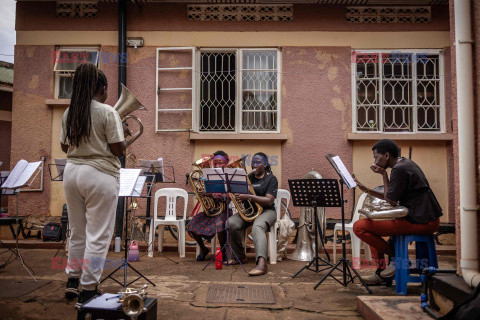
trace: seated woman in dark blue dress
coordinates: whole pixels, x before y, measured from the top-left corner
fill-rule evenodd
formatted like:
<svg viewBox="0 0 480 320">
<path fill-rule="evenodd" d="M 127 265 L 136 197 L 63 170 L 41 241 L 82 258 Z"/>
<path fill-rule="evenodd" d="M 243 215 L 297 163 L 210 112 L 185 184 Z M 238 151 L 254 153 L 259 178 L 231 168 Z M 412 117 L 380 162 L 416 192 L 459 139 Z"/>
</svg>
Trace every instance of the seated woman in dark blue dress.
<svg viewBox="0 0 480 320">
<path fill-rule="evenodd" d="M 200 254 L 196 257 L 197 261 L 204 261 L 210 250 L 204 244 L 204 238 L 210 240 L 218 233 L 218 237 L 221 249 L 223 247 L 226 241 L 226 237 L 225 222 L 227 218 L 227 211 L 225 206 L 225 210 L 219 214 L 213 217 L 208 216 L 202 211 L 195 215 L 189 223 L 188 222 L 187 230 L 190 236 L 195 239 L 200 247 Z M 224 151 L 218 151 L 213 154 L 213 166 L 217 168 L 227 166 L 229 162 L 229 157 Z M 203 193 L 200 195 L 211 197 L 216 201 L 225 201 L 225 195 L 219 194 L 209 194 Z M 226 258 L 226 253 L 222 251 L 222 256 L 225 261 Z"/>
</svg>

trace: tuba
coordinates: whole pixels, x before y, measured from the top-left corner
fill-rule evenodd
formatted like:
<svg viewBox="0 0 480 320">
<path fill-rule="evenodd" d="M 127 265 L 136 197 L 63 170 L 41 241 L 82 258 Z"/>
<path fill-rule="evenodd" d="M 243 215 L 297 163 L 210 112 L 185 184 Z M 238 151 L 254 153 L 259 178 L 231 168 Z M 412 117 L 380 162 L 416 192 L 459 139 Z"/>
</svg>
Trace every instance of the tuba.
<svg viewBox="0 0 480 320">
<path fill-rule="evenodd" d="M 219 215 L 224 211 L 225 207 L 223 202 L 218 202 L 214 201 L 211 197 L 200 195 L 198 192 L 205 191 L 205 187 L 203 174 L 202 169 L 212 167 L 211 162 L 212 156 L 197 160 L 193 165 L 196 169 L 192 173 L 188 175 L 188 180 L 192 186 L 195 194 L 198 200 L 201 204 L 204 210 L 205 215 L 209 217 L 213 217 Z"/>
<path fill-rule="evenodd" d="M 404 217 L 408 215 L 408 208 L 401 206 L 393 206 L 386 201 L 375 197 L 374 196 L 368 195 L 365 199 L 362 209 L 357 210 L 367 218 L 373 220 L 391 220 Z M 381 186 L 377 186 L 372 190 L 383 193 L 384 189 L 383 185 Z"/>
<path fill-rule="evenodd" d="M 313 259 L 315 250 L 315 244 L 314 240 L 315 232 L 315 208 L 306 207 L 302 207 L 300 212 L 296 246 L 292 254 L 288 258 L 292 260 L 303 261 L 309 261 Z M 319 216 L 320 226 L 322 230 L 322 235 L 325 235 L 326 225 L 326 221 L 325 208 L 319 208 Z M 322 176 L 318 173 L 312 170 L 303 177 L 303 179 L 322 179 Z"/>
<path fill-rule="evenodd" d="M 139 131 L 133 135 L 130 139 L 126 140 L 126 146 L 129 147 L 143 132 L 143 123 L 135 116 L 129 114 L 132 112 L 138 110 L 147 110 L 138 99 L 136 99 L 134 95 L 122 84 L 122 91 L 121 95 L 119 99 L 113 108 L 119 113 L 123 123 L 127 119 L 133 119 L 138 123 L 139 127 Z"/>
<path fill-rule="evenodd" d="M 258 204 L 252 201 L 248 200 L 240 202 L 236 200 L 234 195 L 231 192 L 229 195 L 232 202 L 243 220 L 247 222 L 250 222 L 254 220 L 263 212 L 263 208 Z M 244 157 L 228 165 L 227 168 L 243 168 L 246 172 L 245 163 L 245 157 Z M 254 189 L 247 175 L 247 180 L 249 187 L 249 194 L 255 195 Z"/>
</svg>

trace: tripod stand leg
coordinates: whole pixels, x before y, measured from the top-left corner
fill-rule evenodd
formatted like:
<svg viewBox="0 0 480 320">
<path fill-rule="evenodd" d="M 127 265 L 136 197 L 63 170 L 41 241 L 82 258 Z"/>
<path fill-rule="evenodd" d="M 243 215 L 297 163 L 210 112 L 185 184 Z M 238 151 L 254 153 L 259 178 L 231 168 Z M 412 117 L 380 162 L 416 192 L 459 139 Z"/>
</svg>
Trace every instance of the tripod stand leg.
<svg viewBox="0 0 480 320">
<path fill-rule="evenodd" d="M 319 220 L 318 219 L 318 207 L 315 208 L 316 212 L 315 217 L 316 228 L 317 228 L 321 243 L 328 260 L 328 262 L 331 262 L 331 260 L 327 250 L 326 251 L 324 240 L 323 233 L 321 229 Z"/>
<path fill-rule="evenodd" d="M 370 288 L 368 286 L 363 280 L 356 270 L 353 267 L 350 261 L 347 260 L 347 271 L 348 269 L 350 273 L 350 269 L 354 272 L 356 276 L 360 281 L 362 284 L 367 290 L 369 294 L 372 294 L 372 292 Z M 352 284 L 353 282 L 353 277 L 352 279 Z"/>
<path fill-rule="evenodd" d="M 337 269 L 338 271 L 338 267 L 342 261 L 341 259 L 337 264 L 333 266 L 327 274 L 314 286 L 314 290 L 316 290 L 318 286 L 320 286 L 323 282 L 328 276 L 331 276 L 332 272 Z"/>
<path fill-rule="evenodd" d="M 314 263 L 316 259 L 312 259 L 311 261 L 302 268 L 296 273 L 291 277 L 294 278 L 304 270 L 309 268 L 313 263 L 313 261 Z"/>
<path fill-rule="evenodd" d="M 36 283 L 38 283 L 38 282 L 34 276 L 33 277 L 33 272 L 29 266 L 25 263 L 21 254 L 20 251 L 19 252 L 17 248 L 15 254 L 20 262 L 24 268 L 26 270 Z"/>
<path fill-rule="evenodd" d="M 151 285 L 155 287 L 156 285 L 146 277 L 138 271 L 127 262 L 126 267 L 129 267 L 139 275 L 141 277 L 138 279 L 142 278 L 149 282 Z M 132 281 L 130 284 L 133 283 Z"/>
</svg>

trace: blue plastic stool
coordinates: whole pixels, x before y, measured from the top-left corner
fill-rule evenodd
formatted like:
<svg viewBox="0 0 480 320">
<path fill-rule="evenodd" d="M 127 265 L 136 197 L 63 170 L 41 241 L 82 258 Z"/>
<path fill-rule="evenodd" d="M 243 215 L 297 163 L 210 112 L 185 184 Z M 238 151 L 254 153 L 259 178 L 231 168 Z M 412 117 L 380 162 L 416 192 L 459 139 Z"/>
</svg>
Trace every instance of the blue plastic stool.
<svg viewBox="0 0 480 320">
<path fill-rule="evenodd" d="M 424 268 L 433 267 L 438 268 L 436 249 L 433 235 L 400 235 L 394 237 L 395 249 L 395 265 L 396 271 L 395 276 L 396 290 L 396 294 L 407 295 L 407 283 L 412 282 L 417 283 L 421 282 L 420 276 L 412 276 L 411 273 L 420 273 Z M 415 269 L 410 269 L 410 262 L 408 252 L 408 244 L 415 241 L 416 251 L 416 258 Z"/>
</svg>

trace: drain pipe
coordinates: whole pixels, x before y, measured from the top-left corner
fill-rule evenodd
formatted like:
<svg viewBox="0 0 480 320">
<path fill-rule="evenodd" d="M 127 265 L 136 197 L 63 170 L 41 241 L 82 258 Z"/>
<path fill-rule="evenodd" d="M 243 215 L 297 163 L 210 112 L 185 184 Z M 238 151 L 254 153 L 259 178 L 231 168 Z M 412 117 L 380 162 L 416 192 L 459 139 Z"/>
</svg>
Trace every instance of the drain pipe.
<svg viewBox="0 0 480 320">
<path fill-rule="evenodd" d="M 477 187 L 476 182 L 475 157 L 471 155 L 472 150 L 475 150 L 474 121 L 473 67 L 472 44 L 473 46 L 470 0 L 455 0 L 454 5 L 455 32 L 457 90 L 458 126 L 459 172 L 460 198 L 460 222 L 461 244 L 461 267 L 464 280 L 471 286 L 476 287 L 480 281 L 480 274 L 478 270 L 478 231 L 477 216 L 479 208 L 477 202 L 476 195 Z"/>
</svg>

